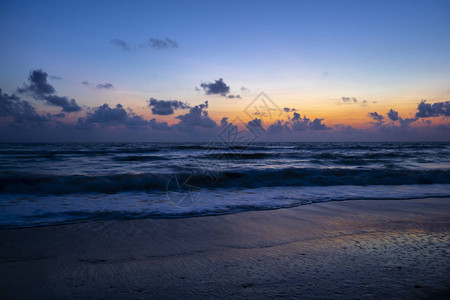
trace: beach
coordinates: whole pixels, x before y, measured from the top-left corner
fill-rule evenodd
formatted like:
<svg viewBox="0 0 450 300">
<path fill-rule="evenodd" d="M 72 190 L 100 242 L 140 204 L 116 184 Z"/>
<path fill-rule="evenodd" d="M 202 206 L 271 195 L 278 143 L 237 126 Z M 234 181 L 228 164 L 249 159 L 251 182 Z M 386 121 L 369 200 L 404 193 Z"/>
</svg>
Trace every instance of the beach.
<svg viewBox="0 0 450 300">
<path fill-rule="evenodd" d="M 362 200 L 319 203 L 285 209 L 244 212 L 226 215 L 171 219 L 109 220 L 62 225 L 0 230 L 0 290 L 3 299 L 51 299 L 74 298 L 94 299 L 163 298 L 288 298 L 321 299 L 329 298 L 348 299 L 402 298 L 407 299 L 448 297 L 450 288 L 450 197 L 407 200 Z"/>
</svg>

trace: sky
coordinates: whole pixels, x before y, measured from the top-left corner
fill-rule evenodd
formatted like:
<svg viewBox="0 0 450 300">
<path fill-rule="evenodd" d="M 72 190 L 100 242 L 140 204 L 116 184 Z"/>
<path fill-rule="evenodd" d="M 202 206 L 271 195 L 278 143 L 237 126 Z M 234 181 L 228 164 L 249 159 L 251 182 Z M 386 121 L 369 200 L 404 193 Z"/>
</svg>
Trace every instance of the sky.
<svg viewBox="0 0 450 300">
<path fill-rule="evenodd" d="M 220 140 L 223 133 L 230 131 L 253 135 L 262 141 L 450 141 L 450 1 L 126 1 L 4 1 L 0 1 L 0 141 L 201 141 Z"/>
</svg>

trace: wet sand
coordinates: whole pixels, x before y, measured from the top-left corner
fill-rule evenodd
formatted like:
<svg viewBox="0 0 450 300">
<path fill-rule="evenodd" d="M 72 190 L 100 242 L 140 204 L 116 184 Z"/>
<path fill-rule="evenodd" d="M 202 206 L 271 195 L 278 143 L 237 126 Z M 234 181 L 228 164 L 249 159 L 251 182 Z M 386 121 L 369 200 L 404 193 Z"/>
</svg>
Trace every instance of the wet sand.
<svg viewBox="0 0 450 300">
<path fill-rule="evenodd" d="M 0 297 L 11 299 L 35 299 L 90 298 L 94 299 L 163 298 L 296 298 L 311 299 L 340 298 L 344 299 L 401 298 L 408 299 L 423 298 L 444 299 L 450 295 L 450 198 L 393 201 L 367 200 L 320 203 L 295 208 L 241 213 L 229 215 L 180 219 L 162 219 L 102 221 L 34 228 L 0 230 Z"/>
</svg>

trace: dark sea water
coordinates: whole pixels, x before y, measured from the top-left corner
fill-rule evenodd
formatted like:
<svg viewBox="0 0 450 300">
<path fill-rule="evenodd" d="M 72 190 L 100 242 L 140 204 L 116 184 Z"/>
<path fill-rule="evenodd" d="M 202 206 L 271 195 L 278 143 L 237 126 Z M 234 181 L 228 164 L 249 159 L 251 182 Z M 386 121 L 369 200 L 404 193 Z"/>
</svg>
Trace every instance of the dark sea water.
<svg viewBox="0 0 450 300">
<path fill-rule="evenodd" d="M 152 218 L 184 217 L 230 213 L 248 210 L 273 209 L 334 200 L 385 199 L 395 200 L 432 197 L 450 197 L 450 143 L 256 143 L 252 144 L 194 143 L 45 143 L 41 144 L 0 144 L 0 227 L 5 228 L 44 225 L 104 219 Z"/>
</svg>

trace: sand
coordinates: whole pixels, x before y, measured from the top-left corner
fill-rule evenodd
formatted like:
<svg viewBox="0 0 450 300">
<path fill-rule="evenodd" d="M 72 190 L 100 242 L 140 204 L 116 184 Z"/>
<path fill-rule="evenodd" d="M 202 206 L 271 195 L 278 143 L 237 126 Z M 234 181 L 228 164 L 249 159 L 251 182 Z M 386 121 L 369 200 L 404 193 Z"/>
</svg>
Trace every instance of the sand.
<svg viewBox="0 0 450 300">
<path fill-rule="evenodd" d="M 158 219 L 88 222 L 84 223 L 34 228 L 0 230 L 0 294 L 3 298 L 34 299 L 91 298 L 95 299 L 204 298 L 272 298 L 335 299 L 444 298 L 450 296 L 450 198 L 393 201 L 381 200 L 348 201 L 313 204 L 287 209 L 247 212 L 229 215 L 178 219 Z"/>
</svg>

